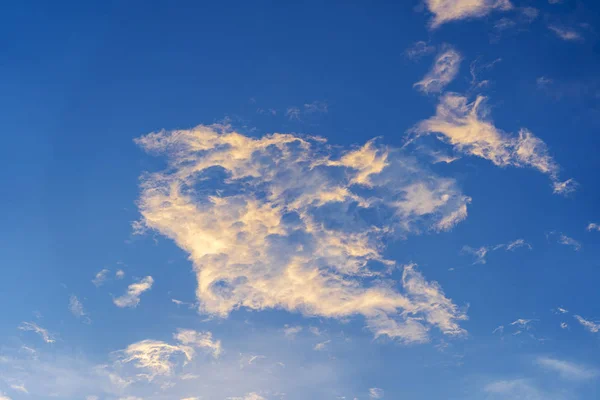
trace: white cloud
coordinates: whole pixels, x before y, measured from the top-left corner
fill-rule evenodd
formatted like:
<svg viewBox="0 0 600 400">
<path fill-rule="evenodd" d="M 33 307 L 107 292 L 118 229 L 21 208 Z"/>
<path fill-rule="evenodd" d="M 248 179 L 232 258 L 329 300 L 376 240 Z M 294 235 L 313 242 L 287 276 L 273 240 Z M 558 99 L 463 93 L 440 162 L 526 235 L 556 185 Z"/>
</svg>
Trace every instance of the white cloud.
<svg viewBox="0 0 600 400">
<path fill-rule="evenodd" d="M 131 344 L 125 349 L 117 353 L 121 364 L 133 363 L 136 368 L 144 370 L 146 373 L 137 375 L 151 381 L 157 376 L 161 375 L 168 376 L 172 375 L 175 365 L 174 359 L 178 356 L 183 357 L 184 364 L 192 360 L 196 353 L 196 349 L 201 349 L 215 357 L 219 356 L 221 352 L 221 345 L 220 341 L 214 341 L 211 332 L 199 332 L 187 329 L 180 329 L 173 336 L 176 341 L 174 345 L 162 341 L 152 340 L 145 340 Z"/>
<path fill-rule="evenodd" d="M 423 41 L 416 41 L 412 46 L 405 50 L 405 54 L 409 59 L 414 61 L 418 60 L 424 56 L 433 53 L 435 50 L 435 46 L 430 46 L 427 42 Z"/>
<path fill-rule="evenodd" d="M 91 321 L 87 315 L 81 302 L 75 295 L 71 295 L 69 299 L 69 308 L 70 312 L 78 318 L 85 318 L 85 323 L 90 323 Z"/>
<path fill-rule="evenodd" d="M 323 101 L 312 101 L 314 102 L 304 104 L 302 107 L 292 106 L 287 108 L 285 115 L 291 120 L 296 120 L 300 121 L 302 116 L 306 115 L 315 114 L 323 114 L 328 112 L 328 104 Z"/>
<path fill-rule="evenodd" d="M 450 93 L 442 96 L 436 110 L 436 115 L 419 123 L 412 131 L 412 135 L 418 137 L 423 135 L 436 134 L 443 140 L 453 146 L 456 151 L 486 159 L 501 167 L 511 166 L 520 167 L 532 167 L 549 176 L 552 180 L 555 193 L 567 194 L 574 189 L 575 182 L 571 180 L 561 182 L 558 177 L 559 169 L 558 165 L 549 154 L 546 144 L 526 129 L 521 129 L 518 136 L 508 134 L 495 127 L 491 121 L 485 117 L 489 113 L 484 104 L 486 98 L 479 95 L 473 103 L 468 103 L 467 98 L 458 94 Z"/>
<path fill-rule="evenodd" d="M 136 307 L 140 301 L 140 297 L 142 293 L 151 289 L 154 282 L 153 278 L 151 276 L 147 276 L 139 282 L 129 285 L 127 292 L 123 295 L 114 299 L 113 300 L 114 304 L 121 308 L 128 307 Z"/>
<path fill-rule="evenodd" d="M 125 272 L 121 269 L 120 269 L 116 271 L 115 276 L 118 279 L 123 279 L 125 275 Z"/>
<path fill-rule="evenodd" d="M 574 318 L 583 326 L 588 330 L 593 333 L 597 333 L 600 332 L 600 323 L 593 322 L 585 319 L 579 315 L 575 315 Z"/>
<path fill-rule="evenodd" d="M 54 343 L 55 341 L 54 337 L 47 330 L 32 322 L 23 322 L 17 329 L 24 331 L 31 331 L 36 333 L 41 336 L 45 343 Z"/>
<path fill-rule="evenodd" d="M 383 389 L 374 387 L 369 389 L 369 398 L 372 399 L 380 399 L 384 398 L 384 391 Z"/>
<path fill-rule="evenodd" d="M 1 392 L 0 393 L 0 400 L 13 400 L 5 394 Z"/>
<path fill-rule="evenodd" d="M 561 329 L 566 329 L 568 328 L 568 324 L 565 322 L 561 322 L 560 325 Z"/>
<path fill-rule="evenodd" d="M 102 285 L 103 285 L 107 278 L 107 276 L 110 271 L 107 269 L 103 269 L 97 273 L 92 281 L 93 284 L 98 287 Z"/>
<path fill-rule="evenodd" d="M 422 80 L 414 84 L 414 87 L 423 92 L 428 94 L 441 92 L 456 76 L 459 70 L 462 57 L 456 50 L 449 48 L 438 55 L 431 69 Z"/>
<path fill-rule="evenodd" d="M 14 390 L 22 393 L 27 394 L 29 393 L 27 389 L 24 384 L 11 384 L 10 386 L 12 390 Z"/>
<path fill-rule="evenodd" d="M 484 391 L 489 394 L 495 395 L 499 395 L 503 398 L 514 400 L 547 400 L 550 398 L 545 396 L 545 394 L 528 380 L 524 379 L 514 379 L 510 380 L 502 380 L 491 382 L 484 387 Z"/>
<path fill-rule="evenodd" d="M 574 250 L 577 251 L 581 250 L 581 244 L 576 240 L 561 233 L 558 238 L 558 243 L 569 246 L 573 247 Z"/>
<path fill-rule="evenodd" d="M 295 337 L 298 333 L 302 331 L 303 328 L 300 326 L 288 326 L 286 325 L 283 330 L 284 334 L 286 337 L 295 338 Z"/>
<path fill-rule="evenodd" d="M 462 253 L 471 254 L 474 258 L 473 264 L 486 264 L 487 261 L 485 257 L 491 251 L 496 251 L 501 249 L 505 249 L 507 251 L 513 251 L 521 247 L 527 247 L 530 251 L 533 247 L 522 239 L 517 239 L 513 241 L 506 244 L 500 244 L 493 246 L 484 246 L 477 248 L 473 248 L 469 246 L 463 246 Z"/>
<path fill-rule="evenodd" d="M 600 232 L 600 224 L 596 223 L 589 223 L 587 227 L 587 231 L 596 231 Z"/>
<path fill-rule="evenodd" d="M 537 365 L 549 370 L 556 372 L 563 378 L 569 380 L 587 380 L 595 378 L 598 376 L 598 370 L 570 362 L 547 357 L 538 357 L 536 360 Z"/>
<path fill-rule="evenodd" d="M 250 392 L 252 393 L 247 393 L 245 396 L 241 397 L 229 397 L 225 400 L 267 400 L 267 399 L 254 392 Z"/>
<path fill-rule="evenodd" d="M 319 351 L 323 351 L 331 341 L 332 340 L 326 340 L 326 341 L 318 343 L 313 347 L 313 350 Z"/>
<path fill-rule="evenodd" d="M 584 40 L 580 33 L 572 29 L 558 26 L 556 25 L 549 25 L 548 27 L 552 32 L 556 34 L 556 36 L 563 40 L 568 41 L 579 41 Z"/>
<path fill-rule="evenodd" d="M 377 145 L 373 140 L 358 149 L 341 151 L 329 146 L 320 138 L 303 138 L 288 134 L 275 134 L 257 138 L 247 137 L 222 126 L 199 126 L 194 129 L 150 134 L 135 141 L 149 152 L 166 154 L 169 159 L 169 170 L 143 175 L 139 203 L 143 225 L 166 235 L 189 254 L 196 270 L 198 285 L 196 292 L 201 312 L 224 317 L 239 306 L 254 309 L 280 308 L 305 315 L 340 318 L 362 315 L 376 335 L 385 334 L 406 342 L 428 341 L 427 331 L 434 326 L 450 336 L 465 333 L 457 323 L 467 317 L 444 294 L 437 283 L 427 283 L 413 264 L 404 268 L 403 293 L 393 289 L 393 281 L 371 270 L 370 265 L 390 266 L 394 263 L 382 257 L 385 238 L 429 230 L 449 229 L 466 216 L 466 204 L 471 200 L 458 191 L 453 180 L 438 177 L 422 170 L 417 163 L 397 150 Z M 368 285 L 359 278 L 376 275 L 381 279 Z"/>
<path fill-rule="evenodd" d="M 431 23 L 431 28 L 436 28 L 447 22 L 466 19 L 482 17 L 496 10 L 503 11 L 511 9 L 512 5 L 509 0 L 425 0 L 425 4 L 434 17 Z"/>
</svg>

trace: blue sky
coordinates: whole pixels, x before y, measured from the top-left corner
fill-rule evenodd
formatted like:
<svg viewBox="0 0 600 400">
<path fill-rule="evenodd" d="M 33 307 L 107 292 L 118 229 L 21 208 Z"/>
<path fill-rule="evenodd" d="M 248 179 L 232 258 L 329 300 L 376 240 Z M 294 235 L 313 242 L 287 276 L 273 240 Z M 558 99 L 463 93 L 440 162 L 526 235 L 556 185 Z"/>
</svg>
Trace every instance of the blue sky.
<svg viewBox="0 0 600 400">
<path fill-rule="evenodd" d="M 590 0 L 413 0 L 401 2 L 99 2 L 18 2 L 2 5 L 0 35 L 2 39 L 0 117 L 5 133 L 0 155 L 3 165 L 0 302 L 0 399 L 134 400 L 265 399 L 529 399 L 595 399 L 599 397 L 600 273 L 600 190 L 598 186 L 600 109 L 599 6 Z"/>
</svg>

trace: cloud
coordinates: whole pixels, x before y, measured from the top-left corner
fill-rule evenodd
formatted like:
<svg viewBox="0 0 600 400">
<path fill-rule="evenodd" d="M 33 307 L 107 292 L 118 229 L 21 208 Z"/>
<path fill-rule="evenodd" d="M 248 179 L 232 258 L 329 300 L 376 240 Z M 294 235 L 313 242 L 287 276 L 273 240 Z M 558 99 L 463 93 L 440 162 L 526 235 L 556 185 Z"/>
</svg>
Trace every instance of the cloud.
<svg viewBox="0 0 600 400">
<path fill-rule="evenodd" d="M 582 317 L 578 315 L 574 315 L 574 318 L 583 326 L 588 330 L 593 333 L 597 333 L 600 332 L 600 323 L 593 322 L 585 319 Z"/>
<path fill-rule="evenodd" d="M 558 236 L 556 240 L 560 244 L 572 247 L 574 251 L 579 251 L 582 247 L 581 243 L 574 239 L 565 235 L 565 234 L 558 232 L 553 231 L 549 233 L 548 232 L 547 237 L 556 236 Z"/>
<path fill-rule="evenodd" d="M 118 279 L 123 279 L 125 275 L 125 272 L 121 269 L 120 269 L 116 271 L 115 276 Z"/>
<path fill-rule="evenodd" d="M 268 400 L 254 392 L 250 392 L 252 393 L 247 393 L 245 396 L 241 397 L 229 397 L 225 400 Z"/>
<path fill-rule="evenodd" d="M 45 343 L 53 343 L 56 341 L 55 340 L 52 334 L 51 334 L 45 329 L 32 322 L 22 322 L 22 323 L 18 328 L 19 330 L 26 331 L 31 331 L 36 333 L 41 336 Z"/>
<path fill-rule="evenodd" d="M 572 29 L 558 26 L 556 25 L 549 25 L 548 27 L 556 36 L 565 41 L 582 41 L 583 39 L 580 33 Z"/>
<path fill-rule="evenodd" d="M 139 282 L 129 285 L 127 292 L 123 295 L 119 297 L 113 299 L 114 304 L 121 308 L 128 307 L 136 307 L 140 301 L 140 297 L 142 293 L 151 289 L 154 282 L 153 278 L 151 276 L 147 276 Z"/>
<path fill-rule="evenodd" d="M 137 375 L 149 381 L 160 375 L 169 376 L 173 373 L 175 366 L 174 358 L 177 356 L 183 357 L 184 364 L 192 360 L 196 353 L 196 349 L 201 349 L 208 353 L 212 354 L 215 358 L 219 356 L 221 352 L 221 345 L 220 341 L 214 341 L 211 332 L 199 332 L 187 329 L 179 329 L 173 336 L 176 341 L 174 345 L 162 341 L 152 340 L 144 340 L 131 344 L 125 349 L 117 353 L 119 358 L 118 362 L 122 364 L 133 363 L 136 368 L 144 370 L 145 373 Z"/>
<path fill-rule="evenodd" d="M 78 318 L 80 318 L 84 317 L 87 323 L 91 322 L 84 309 L 83 305 L 79 299 L 75 295 L 71 295 L 69 299 L 69 309 L 72 314 Z"/>
<path fill-rule="evenodd" d="M 548 400 L 553 397 L 547 397 L 545 393 L 544 393 L 527 379 L 513 379 L 511 380 L 500 380 L 489 383 L 484 388 L 485 392 L 492 395 L 498 395 L 502 398 L 514 400 Z"/>
<path fill-rule="evenodd" d="M 13 400 L 5 394 L 1 392 L 0 393 L 0 400 Z"/>
<path fill-rule="evenodd" d="M 300 326 L 288 326 L 286 325 L 283 330 L 285 336 L 291 338 L 295 338 L 295 337 L 298 333 L 302 331 L 303 328 Z"/>
<path fill-rule="evenodd" d="M 328 104 L 323 101 L 312 101 L 314 102 L 304 104 L 302 107 L 292 106 L 287 108 L 285 115 L 291 120 L 296 120 L 301 121 L 303 115 L 319 114 L 323 114 L 328 112 Z"/>
<path fill-rule="evenodd" d="M 102 285 L 103 285 L 107 278 L 107 276 L 110 271 L 107 269 L 103 269 L 97 273 L 92 281 L 93 284 L 98 287 Z"/>
<path fill-rule="evenodd" d="M 572 380 L 587 380 L 595 378 L 598 376 L 598 370 L 593 369 L 574 363 L 556 359 L 547 357 L 538 357 L 536 360 L 536 364 L 548 370 L 558 373 L 563 379 Z"/>
<path fill-rule="evenodd" d="M 510 10 L 513 6 L 509 0 L 425 0 L 425 4 L 429 10 L 434 16 L 430 24 L 432 28 L 436 28 L 445 23 L 452 21 L 482 17 L 496 10 L 501 11 Z"/>
<path fill-rule="evenodd" d="M 372 399 L 380 399 L 384 398 L 384 391 L 383 389 L 374 387 L 369 389 L 369 398 Z"/>
<path fill-rule="evenodd" d="M 504 248 L 507 251 L 515 251 L 513 250 L 523 247 L 527 247 L 530 251 L 533 247 L 522 239 L 517 239 L 513 241 L 506 244 L 500 244 L 493 246 L 484 246 L 477 248 L 473 248 L 469 246 L 463 246 L 462 253 L 471 254 L 474 258 L 473 264 L 486 264 L 486 255 L 491 251 L 496 251 Z"/>
<path fill-rule="evenodd" d="M 591 232 L 592 231 L 596 231 L 600 232 L 600 224 L 594 223 L 589 223 L 586 229 Z"/>
<path fill-rule="evenodd" d="M 433 53 L 435 50 L 435 46 L 430 46 L 427 42 L 423 41 L 417 41 L 410 47 L 405 50 L 405 56 L 411 60 L 416 61 L 426 55 Z"/>
<path fill-rule="evenodd" d="M 148 173 L 143 176 L 138 204 L 144 226 L 168 237 L 189 254 L 197 274 L 199 309 L 202 313 L 224 317 L 239 306 L 255 310 L 278 308 L 311 316 L 341 318 L 362 315 L 376 335 L 385 334 L 406 342 L 428 341 L 427 331 L 433 326 L 450 335 L 464 334 L 457 322 L 467 318 L 444 294 L 437 283 L 427 283 L 413 264 L 404 268 L 403 293 L 393 288 L 395 283 L 381 274 L 395 263 L 382 257 L 385 238 L 400 238 L 412 233 L 447 230 L 466 217 L 466 206 L 470 199 L 459 192 L 453 180 L 438 177 L 421 169 L 415 160 L 394 149 L 370 141 L 361 147 L 346 151 L 328 146 L 323 138 L 303 138 L 289 134 L 274 134 L 256 138 L 247 137 L 224 126 L 199 126 L 194 129 L 153 133 L 135 140 L 150 153 L 168 155 L 169 167 L 164 172 Z M 363 279 L 377 276 L 379 280 Z"/>
<path fill-rule="evenodd" d="M 473 103 L 468 103 L 466 97 L 453 93 L 449 93 L 442 96 L 436 110 L 436 115 L 417 124 L 410 133 L 415 137 L 432 134 L 440 135 L 440 139 L 453 146 L 456 151 L 486 159 L 498 166 L 530 167 L 550 176 L 555 193 L 567 194 L 574 189 L 575 182 L 571 180 L 560 182 L 558 174 L 560 168 L 550 155 L 546 144 L 527 129 L 521 129 L 517 137 L 504 132 L 494 126 L 490 120 L 486 118 L 488 111 L 485 105 L 486 98 L 479 95 Z"/>
<path fill-rule="evenodd" d="M 331 340 L 326 340 L 326 341 L 318 343 L 313 347 L 313 350 L 320 351 L 326 350 L 325 349 L 330 342 L 331 344 Z"/>
<path fill-rule="evenodd" d="M 449 48 L 438 55 L 431 69 L 422 80 L 414 84 L 414 87 L 423 92 L 428 94 L 441 92 L 456 76 L 459 70 L 462 57 L 456 50 Z"/>
<path fill-rule="evenodd" d="M 14 390 L 22 393 L 27 394 L 29 393 L 27 389 L 24 384 L 11 384 L 10 386 L 12 390 Z"/>
</svg>

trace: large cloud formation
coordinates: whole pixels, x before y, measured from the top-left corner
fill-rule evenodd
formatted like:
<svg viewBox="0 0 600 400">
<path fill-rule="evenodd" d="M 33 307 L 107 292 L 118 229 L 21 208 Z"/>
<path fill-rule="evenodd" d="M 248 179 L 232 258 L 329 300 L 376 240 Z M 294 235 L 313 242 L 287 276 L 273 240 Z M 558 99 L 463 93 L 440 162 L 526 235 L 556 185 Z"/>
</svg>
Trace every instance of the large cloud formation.
<svg viewBox="0 0 600 400">
<path fill-rule="evenodd" d="M 198 284 L 196 292 L 201 312 L 224 317 L 234 309 L 244 307 L 256 310 L 278 308 L 313 316 L 340 318 L 362 315 L 376 336 L 385 335 L 406 342 L 424 342 L 429 340 L 428 332 L 432 326 L 449 335 L 464 334 L 458 322 L 466 317 L 453 302 L 446 297 L 437 283 L 426 281 L 413 265 L 404 267 L 400 291 L 396 282 L 386 276 L 395 264 L 383 256 L 386 239 L 429 230 L 447 230 L 466 217 L 469 198 L 461 194 L 453 180 L 437 177 L 419 167 L 416 161 L 400 152 L 370 141 L 361 147 L 345 151 L 329 145 L 322 138 L 300 137 L 289 134 L 273 134 L 254 139 L 223 126 L 199 126 L 193 129 L 152 133 L 135 140 L 146 151 L 167 156 L 168 166 L 165 171 L 145 174 L 142 178 L 141 193 L 138 204 L 142 217 L 135 225 L 138 229 L 153 229 L 168 237 L 189 254 L 195 268 Z"/>
<path fill-rule="evenodd" d="M 530 167 L 550 176 L 555 194 L 567 194 L 575 189 L 576 183 L 571 179 L 564 181 L 559 180 L 559 166 L 550 155 L 546 144 L 527 129 L 521 129 L 517 135 L 512 135 L 497 128 L 486 116 L 488 112 L 485 106 L 485 97 L 478 95 L 474 102 L 469 103 L 466 97 L 455 93 L 448 93 L 442 96 L 436 110 L 436 115 L 417 124 L 412 133 L 416 137 L 424 135 L 435 134 L 454 147 L 457 151 L 486 159 L 498 166 Z"/>
</svg>

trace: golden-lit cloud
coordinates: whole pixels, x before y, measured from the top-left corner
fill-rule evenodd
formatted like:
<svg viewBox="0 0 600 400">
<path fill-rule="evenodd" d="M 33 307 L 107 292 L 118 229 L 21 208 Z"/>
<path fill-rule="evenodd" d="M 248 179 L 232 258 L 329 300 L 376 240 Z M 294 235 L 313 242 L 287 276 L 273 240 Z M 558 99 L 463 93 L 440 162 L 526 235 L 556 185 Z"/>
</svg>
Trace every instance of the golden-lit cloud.
<svg viewBox="0 0 600 400">
<path fill-rule="evenodd" d="M 392 149 L 370 141 L 360 147 L 345 151 L 328 145 L 324 139 L 274 133 L 255 139 L 222 126 L 199 126 L 190 130 L 166 131 L 146 135 L 136 140 L 147 152 L 167 155 L 170 164 L 165 171 L 145 174 L 142 178 L 141 193 L 138 203 L 142 218 L 136 225 L 136 230 L 153 229 L 168 237 L 189 254 L 195 268 L 198 284 L 196 292 L 201 312 L 224 317 L 239 306 L 257 310 L 277 308 L 312 316 L 339 318 L 362 315 L 376 335 L 386 335 L 407 342 L 427 342 L 429 329 L 434 326 L 446 334 L 457 335 L 464 333 L 457 323 L 466 317 L 443 293 L 438 284 L 427 282 L 413 265 L 405 266 L 401 288 L 384 275 L 395 263 L 384 257 L 385 239 L 401 238 L 411 233 L 447 230 L 466 217 L 469 198 L 461 194 L 453 180 L 436 176 L 397 149 Z"/>
<path fill-rule="evenodd" d="M 502 11 L 514 8 L 509 0 L 424 0 L 428 9 L 434 16 L 431 22 L 431 27 L 436 28 L 445 23 L 458 20 L 482 17 L 494 11 Z"/>
</svg>

